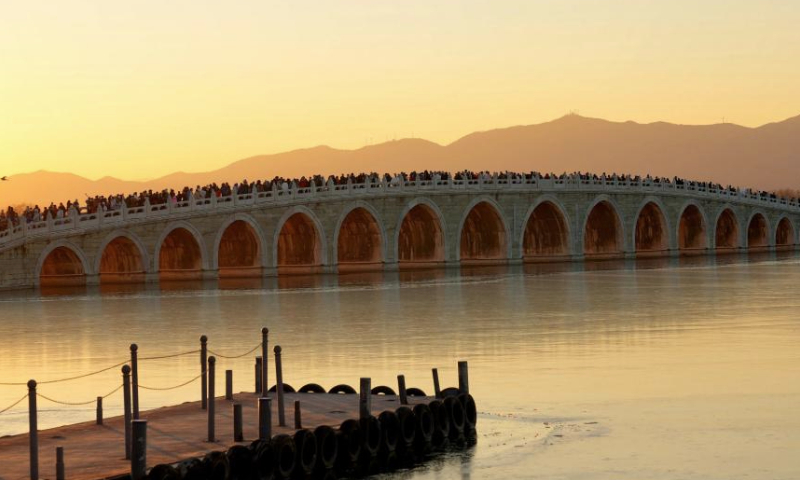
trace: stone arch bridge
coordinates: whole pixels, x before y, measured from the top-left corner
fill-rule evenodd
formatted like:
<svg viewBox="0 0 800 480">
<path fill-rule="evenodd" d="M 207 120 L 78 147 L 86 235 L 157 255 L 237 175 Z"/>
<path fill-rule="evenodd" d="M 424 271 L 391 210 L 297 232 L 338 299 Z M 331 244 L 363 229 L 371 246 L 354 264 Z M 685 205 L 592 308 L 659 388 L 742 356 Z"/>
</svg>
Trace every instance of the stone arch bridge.
<svg viewBox="0 0 800 480">
<path fill-rule="evenodd" d="M 72 214 L 64 218 L 17 226 L 0 233 L 0 287 L 15 288 L 54 284 L 94 284 L 108 282 L 152 282 L 161 280 L 284 275 L 297 273 L 414 268 L 468 264 L 573 261 L 614 258 L 714 254 L 757 250 L 796 249 L 800 206 L 794 201 L 765 197 L 745 191 L 720 190 L 691 183 L 679 184 L 646 180 L 525 178 L 501 179 L 496 176 L 478 179 L 392 182 L 378 181 L 357 184 L 296 187 L 161 205 L 149 205 L 88 214 Z"/>
</svg>

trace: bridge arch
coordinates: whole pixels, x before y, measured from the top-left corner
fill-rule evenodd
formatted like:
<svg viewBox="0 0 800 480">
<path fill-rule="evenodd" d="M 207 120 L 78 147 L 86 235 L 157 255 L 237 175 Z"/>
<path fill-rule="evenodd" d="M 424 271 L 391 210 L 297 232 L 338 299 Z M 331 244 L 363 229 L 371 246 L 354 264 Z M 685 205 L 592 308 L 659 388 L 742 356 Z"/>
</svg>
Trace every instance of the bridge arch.
<svg viewBox="0 0 800 480">
<path fill-rule="evenodd" d="M 766 214 L 760 210 L 754 210 L 750 215 L 747 225 L 747 240 L 746 249 L 764 249 L 769 247 L 771 242 L 770 235 L 771 229 Z"/>
<path fill-rule="evenodd" d="M 157 242 L 154 258 L 154 271 L 158 272 L 163 276 L 173 274 L 182 277 L 200 277 L 203 270 L 208 270 L 207 248 L 204 239 L 198 230 L 190 223 L 183 221 L 178 221 L 169 224 L 161 233 Z"/>
<path fill-rule="evenodd" d="M 740 237 L 740 226 L 738 218 L 732 207 L 727 204 L 722 206 L 717 214 L 715 221 L 714 249 L 718 251 L 723 250 L 736 250 L 741 246 Z"/>
<path fill-rule="evenodd" d="M 662 253 L 670 250 L 671 229 L 666 214 L 667 210 L 662 201 L 656 197 L 648 196 L 641 203 L 636 214 L 632 242 L 635 252 L 640 254 L 655 253 Z"/>
<path fill-rule="evenodd" d="M 109 276 L 109 280 L 120 281 L 125 277 L 149 273 L 151 264 L 147 250 L 139 236 L 129 230 L 114 230 L 105 237 L 98 248 L 94 266 L 94 270 L 100 277 L 100 281 L 104 282 L 104 276 Z"/>
<path fill-rule="evenodd" d="M 447 234 L 444 216 L 438 206 L 428 198 L 418 197 L 408 202 L 399 216 L 395 232 L 393 245 L 394 257 L 399 264 L 432 263 L 438 263 L 445 262 L 447 251 Z"/>
<path fill-rule="evenodd" d="M 464 211 L 458 227 L 459 240 L 456 244 L 456 258 L 462 261 L 503 260 L 510 258 L 510 241 L 511 236 L 507 222 L 498 203 L 493 198 L 486 196 L 481 196 L 472 200 Z M 482 227 L 480 223 L 488 223 L 488 229 Z"/>
<path fill-rule="evenodd" d="M 335 265 L 366 266 L 385 263 L 386 258 L 386 231 L 378 213 L 371 204 L 361 201 L 357 201 L 345 208 L 337 221 L 334 233 Z"/>
<path fill-rule="evenodd" d="M 94 273 L 90 269 L 90 264 L 81 248 L 66 240 L 58 240 L 47 245 L 40 255 L 37 264 L 35 285 L 82 285 L 86 283 L 86 276 Z"/>
<path fill-rule="evenodd" d="M 519 242 L 520 248 L 520 257 L 524 259 L 555 257 L 562 257 L 568 255 L 572 252 L 570 225 L 570 221 L 564 206 L 555 196 L 547 194 L 539 197 L 528 210 L 524 218 L 521 229 Z"/>
<path fill-rule="evenodd" d="M 583 255 L 588 256 L 615 256 L 623 253 L 625 248 L 624 241 L 624 225 L 621 218 L 619 206 L 608 195 L 599 195 L 590 205 L 586 212 L 583 224 L 582 234 Z"/>
<path fill-rule="evenodd" d="M 782 216 L 778 222 L 775 229 L 774 241 L 775 247 L 782 248 L 793 246 L 796 244 L 796 229 L 794 224 L 790 218 L 786 216 Z"/>
<path fill-rule="evenodd" d="M 229 276 L 236 276 L 243 275 L 247 269 L 253 274 L 261 275 L 257 270 L 265 266 L 265 260 L 266 244 L 263 232 L 257 221 L 248 214 L 237 214 L 229 218 L 222 224 L 217 233 L 211 258 L 212 268 L 218 270 L 222 273 L 226 271 Z"/>
<path fill-rule="evenodd" d="M 693 251 L 703 251 L 707 249 L 709 245 L 708 226 L 708 220 L 705 211 L 699 203 L 690 200 L 685 203 L 681 209 L 677 224 L 677 249 L 683 253 L 689 253 Z"/>
<path fill-rule="evenodd" d="M 293 206 L 284 212 L 277 224 L 273 239 L 272 258 L 272 264 L 274 268 L 309 267 L 328 265 L 326 238 L 322 224 L 316 214 L 310 209 L 304 206 Z"/>
</svg>

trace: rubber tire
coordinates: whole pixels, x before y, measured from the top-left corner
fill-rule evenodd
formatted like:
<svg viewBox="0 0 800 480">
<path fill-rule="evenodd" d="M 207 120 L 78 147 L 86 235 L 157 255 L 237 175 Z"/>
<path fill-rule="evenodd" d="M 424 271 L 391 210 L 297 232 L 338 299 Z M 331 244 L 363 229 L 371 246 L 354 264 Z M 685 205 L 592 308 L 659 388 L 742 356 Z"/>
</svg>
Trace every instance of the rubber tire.
<svg viewBox="0 0 800 480">
<path fill-rule="evenodd" d="M 150 470 L 146 476 L 147 480 L 181 480 L 181 475 L 179 471 L 174 467 L 170 465 L 163 464 L 159 464 L 154 467 Z"/>
<path fill-rule="evenodd" d="M 460 393 L 461 392 L 457 388 L 453 387 L 449 387 L 441 391 L 441 395 L 442 399 L 449 397 L 457 397 Z"/>
<path fill-rule="evenodd" d="M 464 436 L 466 422 L 464 408 L 462 404 L 457 397 L 448 397 L 442 402 L 447 412 L 450 423 L 450 429 L 449 436 L 451 441 L 463 440 Z"/>
<path fill-rule="evenodd" d="M 371 393 L 373 395 L 379 395 L 396 396 L 396 392 L 390 387 L 386 386 L 375 386 L 377 387 L 372 388 Z"/>
<path fill-rule="evenodd" d="M 408 388 L 406 391 L 407 396 L 414 397 L 425 397 L 426 395 L 424 391 L 418 388 L 412 387 L 413 388 Z"/>
<path fill-rule="evenodd" d="M 203 458 L 203 469 L 206 480 L 227 480 L 230 474 L 228 459 L 224 452 L 210 452 Z"/>
<path fill-rule="evenodd" d="M 331 470 L 335 468 L 337 459 L 339 442 L 335 430 L 328 426 L 319 426 L 313 431 L 317 441 L 317 470 Z"/>
<path fill-rule="evenodd" d="M 249 480 L 252 478 L 253 466 L 253 453 L 248 447 L 237 445 L 230 447 L 226 453 L 229 466 L 229 475 L 228 480 Z"/>
<path fill-rule="evenodd" d="M 297 455 L 297 449 L 294 440 L 291 436 L 284 434 L 280 434 L 272 438 L 272 443 L 274 459 L 274 477 L 280 479 L 287 479 L 291 477 L 295 467 Z"/>
<path fill-rule="evenodd" d="M 366 457 L 377 458 L 382 442 L 381 424 L 375 416 L 370 416 L 360 420 L 360 425 L 362 433 L 362 457 Z"/>
<path fill-rule="evenodd" d="M 399 447 L 406 448 L 413 446 L 416 436 L 417 424 L 417 420 L 413 411 L 408 407 L 403 406 L 397 409 L 395 413 L 399 423 Z"/>
<path fill-rule="evenodd" d="M 419 449 L 424 450 L 429 449 L 431 445 L 436 428 L 436 422 L 432 412 L 427 404 L 419 404 L 413 407 L 413 411 L 416 421 L 416 427 L 415 444 Z"/>
<path fill-rule="evenodd" d="M 381 439 L 382 437 L 381 447 L 382 453 L 392 452 L 396 451 L 401 438 L 400 429 L 400 422 L 394 411 L 383 411 L 378 417 L 381 427 Z"/>
<path fill-rule="evenodd" d="M 301 393 L 326 393 L 326 391 L 323 387 L 318 384 L 313 383 L 309 383 L 301 387 L 298 392 Z"/>
<path fill-rule="evenodd" d="M 448 446 L 450 433 L 450 420 L 448 411 L 441 400 L 435 400 L 429 403 L 429 407 L 433 415 L 435 428 L 431 444 L 434 450 L 443 450 Z"/>
<path fill-rule="evenodd" d="M 255 480 L 272 480 L 274 477 L 275 461 L 275 454 L 274 454 L 271 441 L 267 440 L 257 440 L 250 445 L 253 456 L 253 471 Z"/>
<path fill-rule="evenodd" d="M 295 389 L 290 385 L 286 383 L 283 384 L 283 389 L 284 393 L 295 393 Z M 269 392 L 277 392 L 277 384 L 271 387 L 268 391 Z"/>
<path fill-rule="evenodd" d="M 345 384 L 341 384 L 333 387 L 327 393 L 334 394 L 356 394 L 356 391 L 350 386 Z"/>
<path fill-rule="evenodd" d="M 317 452 L 318 448 L 316 438 L 312 431 L 305 429 L 300 429 L 294 435 L 294 442 L 296 447 L 297 453 L 295 469 L 296 473 L 301 476 L 310 476 L 314 471 L 317 461 Z"/>
<path fill-rule="evenodd" d="M 348 473 L 355 467 L 361 454 L 362 446 L 362 432 L 358 421 L 353 419 L 343 421 L 337 433 L 338 443 L 337 470 L 341 473 Z"/>
<path fill-rule="evenodd" d="M 477 421 L 477 410 L 474 398 L 469 394 L 461 394 L 458 398 L 465 410 L 465 432 L 475 432 Z"/>
</svg>

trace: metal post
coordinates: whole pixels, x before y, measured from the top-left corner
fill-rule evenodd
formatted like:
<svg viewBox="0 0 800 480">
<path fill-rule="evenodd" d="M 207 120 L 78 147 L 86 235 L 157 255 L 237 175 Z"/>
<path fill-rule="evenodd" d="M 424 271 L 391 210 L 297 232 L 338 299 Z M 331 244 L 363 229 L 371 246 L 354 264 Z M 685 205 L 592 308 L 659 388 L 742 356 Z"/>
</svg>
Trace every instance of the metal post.
<svg viewBox="0 0 800 480">
<path fill-rule="evenodd" d="M 458 373 L 459 391 L 460 393 L 469 394 L 468 369 L 468 361 L 458 361 Z"/>
<path fill-rule="evenodd" d="M 235 442 L 242 442 L 244 438 L 243 437 L 243 427 L 242 408 L 242 404 L 234 403 L 233 406 L 233 436 Z"/>
<path fill-rule="evenodd" d="M 201 374 L 201 408 L 205 410 L 207 407 L 207 379 L 206 375 L 207 355 L 207 336 L 203 335 L 200 338 L 201 347 L 200 352 Z"/>
<path fill-rule="evenodd" d="M 56 480 L 65 480 L 65 471 L 64 456 L 64 452 L 63 447 L 56 447 Z"/>
<path fill-rule="evenodd" d="M 133 437 L 131 463 L 131 474 L 132 480 L 141 480 L 145 478 L 146 470 L 146 444 L 147 420 L 141 420 L 137 419 L 132 421 L 133 429 Z"/>
<path fill-rule="evenodd" d="M 132 419 L 131 406 L 130 367 L 131 366 L 125 365 L 122 367 L 123 379 L 123 393 L 124 397 L 123 401 L 124 411 L 125 448 L 125 457 L 127 460 L 131 459 L 131 423 Z"/>
<path fill-rule="evenodd" d="M 295 408 L 294 413 L 295 425 L 295 429 L 302 429 L 301 406 L 299 399 L 297 402 L 296 400 L 294 406 Z"/>
<path fill-rule="evenodd" d="M 360 380 L 359 405 L 359 418 L 364 419 L 371 416 L 371 378 L 362 377 Z"/>
<path fill-rule="evenodd" d="M 38 383 L 34 380 L 30 380 L 27 385 L 29 390 L 28 394 L 29 406 L 29 433 L 30 455 L 30 472 L 31 480 L 38 480 L 39 476 L 38 459 L 38 428 L 37 405 L 37 395 L 36 388 Z"/>
<path fill-rule="evenodd" d="M 263 394 L 262 389 L 262 370 L 263 366 L 262 357 L 258 356 L 260 357 L 256 357 L 255 368 L 255 393 L 259 395 Z"/>
<path fill-rule="evenodd" d="M 276 388 L 278 399 L 278 408 L 279 426 L 286 426 L 284 406 L 284 397 L 282 377 L 281 348 L 278 344 L 274 347 L 276 371 Z"/>
<path fill-rule="evenodd" d="M 259 392 L 265 397 L 269 397 L 268 392 L 269 388 L 268 381 L 268 328 L 264 327 L 261 329 L 262 335 L 262 359 L 261 380 L 261 384 L 262 390 Z"/>
<path fill-rule="evenodd" d="M 401 374 L 397 376 L 398 381 L 398 385 L 400 404 L 403 405 L 407 405 L 408 403 L 407 396 L 405 379 L 404 375 Z"/>
<path fill-rule="evenodd" d="M 135 343 L 130 345 L 131 359 L 132 385 L 132 397 L 133 419 L 139 419 L 139 409 L 138 386 L 138 360 L 137 355 L 138 347 Z"/>
<path fill-rule="evenodd" d="M 259 439 L 264 440 L 269 440 L 271 437 L 271 405 L 272 399 L 265 397 L 261 397 L 258 401 L 259 425 Z"/>
<path fill-rule="evenodd" d="M 442 398 L 441 393 L 438 373 L 438 369 L 433 367 L 432 371 L 434 387 L 435 398 L 438 399 Z"/>
<path fill-rule="evenodd" d="M 208 409 L 208 442 L 215 442 L 215 364 L 216 360 L 214 356 L 208 357 Z"/>
<path fill-rule="evenodd" d="M 103 397 L 99 396 L 97 397 L 96 410 L 96 424 L 99 425 L 103 425 Z"/>
<path fill-rule="evenodd" d="M 233 400 L 233 370 L 226 370 L 226 400 Z"/>
</svg>

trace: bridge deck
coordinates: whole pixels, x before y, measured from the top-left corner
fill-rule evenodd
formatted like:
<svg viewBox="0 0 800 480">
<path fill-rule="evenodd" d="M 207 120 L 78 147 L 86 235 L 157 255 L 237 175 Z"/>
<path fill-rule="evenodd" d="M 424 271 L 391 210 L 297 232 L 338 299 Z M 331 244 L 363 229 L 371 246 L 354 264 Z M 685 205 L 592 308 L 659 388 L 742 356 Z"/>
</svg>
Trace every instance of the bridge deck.
<svg viewBox="0 0 800 480">
<path fill-rule="evenodd" d="M 216 443 L 207 443 L 207 411 L 200 409 L 200 401 L 142 412 L 140 417 L 147 420 L 147 462 L 148 468 L 160 463 L 168 463 L 199 456 L 211 451 L 224 450 L 236 444 L 233 440 L 233 419 L 232 406 L 234 402 L 242 404 L 244 444 L 248 444 L 257 438 L 257 395 L 250 393 L 235 394 L 233 401 L 226 401 L 223 396 L 216 400 Z M 105 418 L 103 427 L 90 422 L 39 431 L 39 462 L 40 478 L 55 478 L 55 450 L 60 446 L 64 448 L 66 477 L 74 480 L 89 479 L 93 480 L 130 472 L 130 462 L 124 459 L 124 421 L 122 417 Z M 273 434 L 294 433 L 294 400 L 300 400 L 303 428 L 314 428 L 321 425 L 337 427 L 346 419 L 358 417 L 358 395 L 287 393 L 285 397 L 287 427 L 277 427 L 277 401 L 274 393 L 272 405 Z M 0 438 L 0 480 L 16 480 L 29 479 L 29 451 L 28 434 Z M 400 407 L 397 396 L 374 395 L 372 401 L 373 413 Z M 432 401 L 431 397 L 409 397 L 409 402 L 413 404 Z"/>
</svg>

